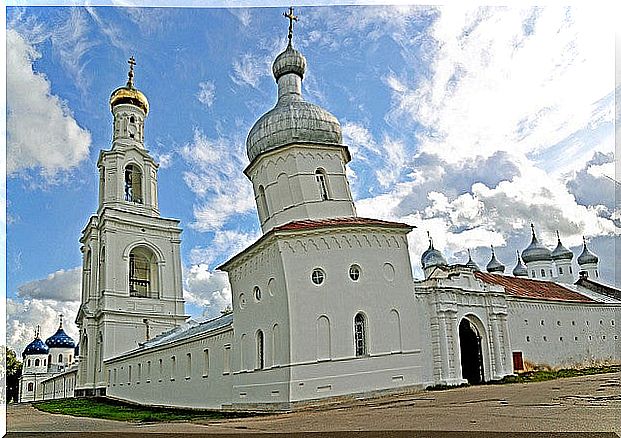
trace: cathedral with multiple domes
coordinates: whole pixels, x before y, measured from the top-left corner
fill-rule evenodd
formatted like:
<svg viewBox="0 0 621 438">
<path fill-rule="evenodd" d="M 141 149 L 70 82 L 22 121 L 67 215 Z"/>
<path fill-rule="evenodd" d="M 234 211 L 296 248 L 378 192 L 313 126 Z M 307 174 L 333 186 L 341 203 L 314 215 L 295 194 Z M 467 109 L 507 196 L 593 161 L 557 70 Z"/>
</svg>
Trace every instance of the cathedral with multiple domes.
<svg viewBox="0 0 621 438">
<path fill-rule="evenodd" d="M 185 313 L 182 285 L 179 220 L 160 217 L 157 194 L 157 165 L 144 146 L 145 122 L 150 108 L 146 96 L 135 88 L 132 57 L 128 83 L 114 91 L 109 102 L 113 117 L 112 149 L 101 151 L 97 164 L 99 171 L 99 205 L 79 238 L 83 257 L 81 303 L 76 319 L 79 330 L 79 350 L 62 328 L 43 344 L 38 332 L 23 353 L 25 365 L 20 388 L 20 401 L 81 396 L 101 396 L 147 405 L 236 410 L 290 410 L 314 400 L 340 396 L 366 397 L 436 385 L 476 384 L 499 379 L 534 367 L 562 367 L 621 361 L 618 337 L 621 312 L 621 291 L 599 282 L 598 259 L 585 245 L 574 265 L 574 254 L 559 242 L 552 252 L 538 241 L 533 225 L 531 245 L 519 253 L 511 275 L 497 259 L 493 247 L 485 272 L 469 257 L 465 264 L 449 264 L 431 240 L 421 259 L 425 279 L 414 280 L 407 237 L 413 225 L 358 216 L 345 171 L 351 152 L 343 143 L 339 119 L 301 96 L 307 60 L 292 44 L 293 8 L 285 16 L 290 19 L 289 44 L 275 59 L 272 70 L 277 86 L 276 104 L 251 129 L 246 142 L 249 165 L 243 170 L 252 185 L 262 234 L 257 241 L 218 267 L 229 275 L 233 306 L 216 319 L 191 319 Z"/>
</svg>

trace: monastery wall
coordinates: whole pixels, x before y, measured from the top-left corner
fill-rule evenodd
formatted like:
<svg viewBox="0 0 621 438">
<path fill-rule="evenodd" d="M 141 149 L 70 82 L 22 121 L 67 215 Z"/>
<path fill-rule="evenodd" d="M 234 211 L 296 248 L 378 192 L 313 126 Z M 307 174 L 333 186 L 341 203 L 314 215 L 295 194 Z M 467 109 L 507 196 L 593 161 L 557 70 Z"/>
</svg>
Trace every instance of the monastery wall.
<svg viewBox="0 0 621 438">
<path fill-rule="evenodd" d="M 131 352 L 105 361 L 106 375 L 106 395 L 112 398 L 148 405 L 219 409 L 222 405 L 230 403 L 232 370 L 231 365 L 233 331 L 229 326 L 221 329 L 165 344 L 157 345 L 144 350 Z"/>
<path fill-rule="evenodd" d="M 42 392 L 41 398 L 45 400 L 69 398 L 74 397 L 78 368 L 74 366 L 74 368 L 63 373 L 55 375 L 52 377 L 41 382 Z"/>
<path fill-rule="evenodd" d="M 559 302 L 508 298 L 508 318 L 511 348 L 513 352 L 521 352 L 524 361 L 532 364 L 554 366 L 555 368 L 604 362 L 621 362 L 621 356 L 621 308 L 617 305 L 612 304 Z"/>
</svg>

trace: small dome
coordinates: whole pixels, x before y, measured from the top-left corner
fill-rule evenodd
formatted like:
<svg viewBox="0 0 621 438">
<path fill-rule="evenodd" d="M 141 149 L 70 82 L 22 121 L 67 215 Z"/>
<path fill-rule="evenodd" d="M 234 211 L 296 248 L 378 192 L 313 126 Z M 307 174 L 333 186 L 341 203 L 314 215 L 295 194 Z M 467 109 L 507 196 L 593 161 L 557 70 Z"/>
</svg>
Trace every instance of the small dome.
<svg viewBox="0 0 621 438">
<path fill-rule="evenodd" d="M 494 273 L 504 273 L 505 269 L 505 266 L 498 261 L 495 255 L 494 249 L 492 245 L 491 250 L 491 258 L 489 262 L 486 267 L 487 272 Z"/>
<path fill-rule="evenodd" d="M 480 268 L 477 264 L 471 257 L 470 249 L 469 251 L 468 249 L 468 254 L 469 258 L 466 264 L 466 267 L 470 268 L 475 271 L 480 271 Z"/>
<path fill-rule="evenodd" d="M 552 251 L 551 256 L 553 260 L 572 260 L 574 256 L 573 252 L 566 248 L 562 245 L 558 231 L 557 230 L 557 234 L 558 242 L 556 248 Z"/>
<path fill-rule="evenodd" d="M 306 60 L 304 56 L 290 45 L 288 45 L 286 49 L 277 56 L 272 66 L 272 71 L 276 81 L 285 74 L 290 73 L 294 73 L 303 78 L 306 67 Z"/>
<path fill-rule="evenodd" d="M 55 334 L 47 339 L 45 342 L 46 345 L 51 348 L 75 348 L 76 345 L 74 340 L 69 336 L 65 332 L 61 325 Z"/>
<path fill-rule="evenodd" d="M 519 252 L 520 251 L 516 251 L 517 257 L 517 262 L 512 272 L 514 276 L 519 277 L 528 277 L 528 272 L 526 267 L 523 263 L 520 257 Z"/>
<path fill-rule="evenodd" d="M 447 262 L 440 251 L 434 248 L 431 238 L 429 238 L 429 248 L 422 254 L 421 258 L 421 262 L 423 269 L 435 266 L 448 266 Z"/>
<path fill-rule="evenodd" d="M 41 354 L 48 354 L 49 350 L 48 346 L 37 336 L 31 343 L 27 345 L 22 354 L 22 356 L 28 355 Z"/>
<path fill-rule="evenodd" d="M 590 251 L 587 246 L 586 241 L 583 236 L 583 249 L 582 253 L 578 256 L 577 261 L 579 265 L 592 264 L 597 264 L 599 260 L 597 256 Z"/>
<path fill-rule="evenodd" d="M 539 243 L 537 239 L 535 233 L 534 226 L 535 225 L 531 224 L 532 232 L 532 239 L 530 244 L 522 253 L 522 258 L 525 263 L 529 263 L 537 261 L 551 261 L 552 259 L 550 250 L 545 247 Z"/>
</svg>

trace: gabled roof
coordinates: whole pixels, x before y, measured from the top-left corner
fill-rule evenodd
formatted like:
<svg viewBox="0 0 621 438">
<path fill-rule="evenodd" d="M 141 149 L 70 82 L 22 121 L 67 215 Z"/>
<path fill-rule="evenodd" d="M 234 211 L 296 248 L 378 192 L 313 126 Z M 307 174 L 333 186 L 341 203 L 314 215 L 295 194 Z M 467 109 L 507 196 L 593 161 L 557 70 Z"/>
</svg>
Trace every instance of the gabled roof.
<svg viewBox="0 0 621 438">
<path fill-rule="evenodd" d="M 537 299 L 557 301 L 584 302 L 597 303 L 590 298 L 561 285 L 550 281 L 546 281 L 480 272 L 474 272 L 475 277 L 484 282 L 499 285 L 504 287 L 507 294 L 523 298 Z"/>
<path fill-rule="evenodd" d="M 302 220 L 294 221 L 275 227 L 272 231 L 284 231 L 303 230 L 328 227 L 352 226 L 367 225 L 373 225 L 383 227 L 411 229 L 415 227 L 402 223 L 367 218 L 355 217 L 339 217 L 335 218 L 310 220 Z"/>
</svg>

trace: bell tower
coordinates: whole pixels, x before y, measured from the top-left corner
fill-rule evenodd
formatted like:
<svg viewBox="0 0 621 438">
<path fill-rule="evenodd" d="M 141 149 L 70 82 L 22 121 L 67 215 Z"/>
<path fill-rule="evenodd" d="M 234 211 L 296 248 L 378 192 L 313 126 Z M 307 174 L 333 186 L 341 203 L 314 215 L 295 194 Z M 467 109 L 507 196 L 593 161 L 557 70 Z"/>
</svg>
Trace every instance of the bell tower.
<svg viewBox="0 0 621 438">
<path fill-rule="evenodd" d="M 80 367 L 76 394 L 81 395 L 103 395 L 107 384 L 104 360 L 136 348 L 149 338 L 179 325 L 186 319 L 182 291 L 179 220 L 160 217 L 157 196 L 157 164 L 149 154 L 144 143 L 144 124 L 150 108 L 146 96 L 134 86 L 134 67 L 136 63 L 132 56 L 126 85 L 115 90 L 109 99 L 113 120 L 112 149 L 101 151 L 97 164 L 99 171 L 99 203 L 97 212 L 90 219 L 80 239 L 83 262 L 81 305 L 76 320 L 80 333 Z"/>
</svg>

